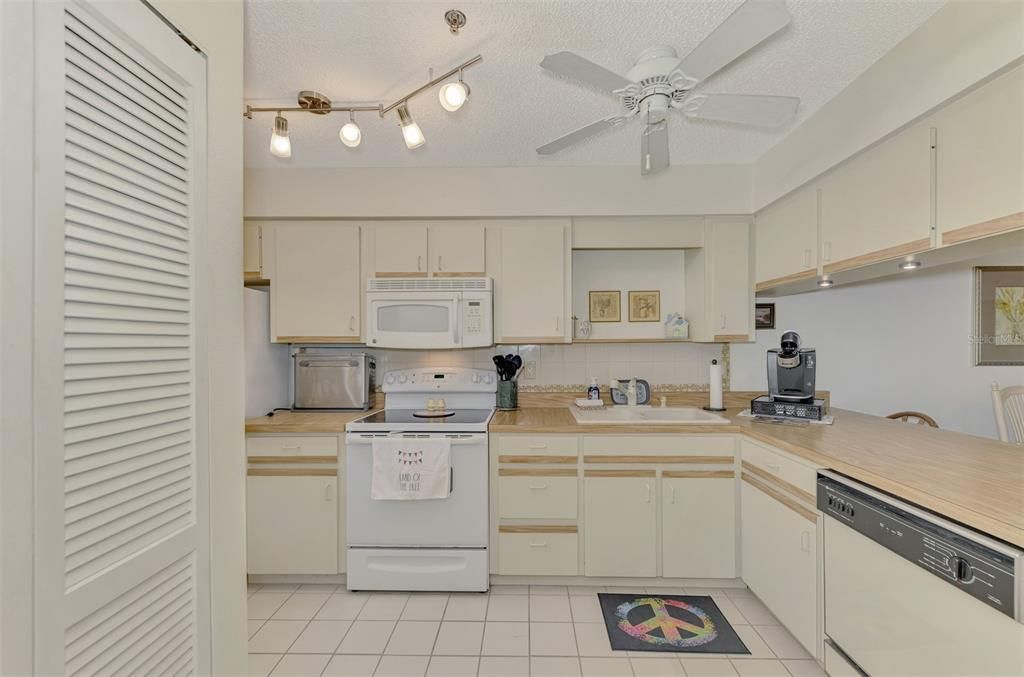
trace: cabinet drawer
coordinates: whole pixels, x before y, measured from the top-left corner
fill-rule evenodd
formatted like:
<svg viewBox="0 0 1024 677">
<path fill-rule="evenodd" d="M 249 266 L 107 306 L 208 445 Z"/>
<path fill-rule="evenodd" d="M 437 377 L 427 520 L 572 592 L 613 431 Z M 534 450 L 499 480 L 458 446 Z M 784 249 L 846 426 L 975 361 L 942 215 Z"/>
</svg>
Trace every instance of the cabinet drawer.
<svg viewBox="0 0 1024 677">
<path fill-rule="evenodd" d="M 575 476 L 550 476 L 540 475 L 518 476 L 503 476 L 499 469 L 498 495 L 499 517 L 514 519 L 575 519 L 577 515 L 578 481 Z"/>
<path fill-rule="evenodd" d="M 502 436 L 498 442 L 499 454 L 504 455 L 553 456 L 578 456 L 578 441 L 576 436 L 549 436 L 527 435 L 515 435 L 513 436 Z"/>
<path fill-rule="evenodd" d="M 578 537 L 576 533 L 499 533 L 499 560 L 498 573 L 504 575 L 578 575 Z"/>
<path fill-rule="evenodd" d="M 617 435 L 583 436 L 583 450 L 585 455 L 707 455 L 713 456 L 735 454 L 735 438 L 731 436 L 718 437 L 710 435 L 688 436 L 658 436 L 645 434 L 641 436 Z"/>
<path fill-rule="evenodd" d="M 806 493 L 802 498 L 814 506 L 816 487 L 816 470 L 797 461 L 786 455 L 746 439 L 742 439 L 741 443 L 742 457 L 743 462 L 750 465 L 790 484 L 799 490 Z"/>
<path fill-rule="evenodd" d="M 338 457 L 338 438 L 334 436 L 305 436 L 271 435 L 269 436 L 249 436 L 246 440 L 246 447 L 248 456 L 275 456 L 288 457 L 311 456 L 329 456 Z"/>
</svg>

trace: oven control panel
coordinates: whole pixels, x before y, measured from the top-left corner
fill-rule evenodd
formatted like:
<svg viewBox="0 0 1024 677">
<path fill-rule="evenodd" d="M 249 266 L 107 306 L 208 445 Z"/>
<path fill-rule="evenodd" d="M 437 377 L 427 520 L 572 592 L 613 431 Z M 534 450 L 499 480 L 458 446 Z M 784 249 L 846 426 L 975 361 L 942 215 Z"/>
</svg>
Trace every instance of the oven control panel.
<svg viewBox="0 0 1024 677">
<path fill-rule="evenodd" d="M 382 390 L 386 393 L 412 392 L 416 393 L 427 392 L 492 393 L 497 391 L 497 377 L 495 372 L 491 370 L 456 367 L 430 367 L 387 371 L 382 381 Z"/>
<path fill-rule="evenodd" d="M 1022 564 L 1022 555 L 1020 551 L 912 505 L 850 480 L 841 479 L 819 473 L 817 487 L 817 507 L 828 517 L 835 519 L 870 539 L 991 607 L 1021 621 L 1021 601 L 1016 598 L 1015 580 Z"/>
</svg>

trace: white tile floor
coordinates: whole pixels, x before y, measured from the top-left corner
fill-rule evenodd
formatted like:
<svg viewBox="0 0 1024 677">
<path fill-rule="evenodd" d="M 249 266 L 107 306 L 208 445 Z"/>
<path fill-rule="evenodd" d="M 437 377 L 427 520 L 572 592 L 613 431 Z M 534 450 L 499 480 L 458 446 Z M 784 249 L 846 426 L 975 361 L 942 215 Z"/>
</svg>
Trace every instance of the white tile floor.
<svg viewBox="0 0 1024 677">
<path fill-rule="evenodd" d="M 666 594 L 710 594 L 751 652 L 750 656 L 611 651 L 595 593 L 607 590 L 599 587 L 519 586 L 495 585 L 489 593 L 352 593 L 337 585 L 275 585 L 249 586 L 249 668 L 252 675 L 296 676 L 459 677 L 564 677 L 579 676 L 692 677 L 733 676 L 825 677 L 821 669 L 771 614 L 748 590 L 650 588 L 648 592 Z M 609 592 L 639 592 L 638 588 L 607 588 Z"/>
</svg>

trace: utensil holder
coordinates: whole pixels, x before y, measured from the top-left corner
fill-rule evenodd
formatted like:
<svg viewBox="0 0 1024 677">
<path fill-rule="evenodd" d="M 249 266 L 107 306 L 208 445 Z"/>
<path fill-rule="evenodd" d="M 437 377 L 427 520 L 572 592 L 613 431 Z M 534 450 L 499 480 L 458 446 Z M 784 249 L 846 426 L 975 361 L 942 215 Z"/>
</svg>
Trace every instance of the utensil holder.
<svg viewBox="0 0 1024 677">
<path fill-rule="evenodd" d="M 499 381 L 497 385 L 497 408 L 500 410 L 511 410 L 518 409 L 518 385 L 516 381 Z"/>
</svg>

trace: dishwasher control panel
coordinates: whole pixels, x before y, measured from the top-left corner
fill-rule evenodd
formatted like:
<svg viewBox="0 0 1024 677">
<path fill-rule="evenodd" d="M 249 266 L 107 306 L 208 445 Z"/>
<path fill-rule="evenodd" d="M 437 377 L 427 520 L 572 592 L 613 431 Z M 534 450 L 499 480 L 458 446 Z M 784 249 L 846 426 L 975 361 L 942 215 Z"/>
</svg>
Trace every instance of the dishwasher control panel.
<svg viewBox="0 0 1024 677">
<path fill-rule="evenodd" d="M 924 510 L 854 481 L 828 474 L 819 473 L 817 487 L 817 507 L 828 517 L 835 519 L 870 539 L 991 607 L 1023 622 L 1015 580 L 1022 564 L 1020 551 Z"/>
</svg>

